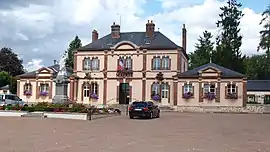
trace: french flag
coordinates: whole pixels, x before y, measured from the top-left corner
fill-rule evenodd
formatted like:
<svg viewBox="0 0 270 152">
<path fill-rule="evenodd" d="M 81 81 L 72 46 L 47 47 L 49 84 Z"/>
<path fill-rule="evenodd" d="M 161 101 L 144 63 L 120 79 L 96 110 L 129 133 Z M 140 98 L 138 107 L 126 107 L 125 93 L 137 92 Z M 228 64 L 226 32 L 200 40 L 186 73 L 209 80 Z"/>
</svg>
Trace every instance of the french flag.
<svg viewBox="0 0 270 152">
<path fill-rule="evenodd" d="M 124 70 L 124 62 L 123 58 L 120 58 L 119 61 L 118 70 Z"/>
</svg>

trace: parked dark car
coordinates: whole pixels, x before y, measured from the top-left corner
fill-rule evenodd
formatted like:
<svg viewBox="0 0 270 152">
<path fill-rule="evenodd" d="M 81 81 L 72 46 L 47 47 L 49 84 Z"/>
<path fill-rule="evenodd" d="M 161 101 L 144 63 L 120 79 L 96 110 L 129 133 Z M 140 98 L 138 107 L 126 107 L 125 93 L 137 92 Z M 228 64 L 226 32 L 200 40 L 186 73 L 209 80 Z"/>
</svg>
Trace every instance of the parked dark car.
<svg viewBox="0 0 270 152">
<path fill-rule="evenodd" d="M 157 105 L 156 106 L 153 102 L 149 101 L 144 102 L 142 101 L 136 101 L 134 102 L 133 102 L 129 108 L 129 115 L 130 119 L 133 119 L 135 117 L 140 117 L 140 118 L 142 117 L 151 119 L 154 118 L 159 118 L 160 116 L 160 110 Z"/>
</svg>

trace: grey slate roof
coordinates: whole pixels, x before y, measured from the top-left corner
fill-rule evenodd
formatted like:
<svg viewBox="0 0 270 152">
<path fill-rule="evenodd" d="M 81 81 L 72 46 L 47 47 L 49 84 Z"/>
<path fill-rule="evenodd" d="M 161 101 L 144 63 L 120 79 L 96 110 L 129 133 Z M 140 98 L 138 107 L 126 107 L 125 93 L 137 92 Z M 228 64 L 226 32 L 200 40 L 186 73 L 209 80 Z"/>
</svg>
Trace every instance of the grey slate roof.
<svg viewBox="0 0 270 152">
<path fill-rule="evenodd" d="M 54 71 L 53 75 L 54 79 L 57 75 L 60 69 L 58 68 L 60 68 L 59 64 L 54 64 L 56 65 L 49 66 L 48 68 L 53 70 Z M 36 77 L 36 72 L 39 70 L 34 70 L 36 71 L 29 72 L 18 76 L 19 78 L 28 77 Z M 72 71 L 71 69 L 68 69 L 68 75 L 71 75 Z"/>
<path fill-rule="evenodd" d="M 2 86 L 0 89 L 1 90 L 8 90 L 10 88 L 9 85 L 4 85 L 6 86 Z"/>
<path fill-rule="evenodd" d="M 199 75 L 199 71 L 200 71 L 206 68 L 211 67 L 215 68 L 221 71 L 221 78 L 243 78 L 246 76 L 242 74 L 232 70 L 226 68 L 213 63 L 209 63 L 198 67 L 191 70 L 189 70 L 185 72 L 177 74 L 176 76 L 183 78 L 188 77 L 192 77 L 197 78 Z"/>
<path fill-rule="evenodd" d="M 270 80 L 248 80 L 247 83 L 247 91 L 270 91 Z"/>
<path fill-rule="evenodd" d="M 165 52 L 167 48 L 168 49 L 174 49 L 181 48 L 181 47 L 177 45 L 172 41 L 160 32 L 159 31 L 155 31 L 153 37 L 149 38 L 150 37 L 146 37 L 146 32 L 124 32 L 120 33 L 120 38 L 112 38 L 111 34 L 109 34 L 91 43 L 86 45 L 79 49 L 79 51 L 86 51 L 93 50 L 91 51 L 100 50 L 104 50 L 109 49 L 115 45 L 116 44 L 122 41 L 129 41 L 133 43 L 142 48 L 147 49 L 164 49 Z M 186 57 L 188 57 L 185 51 L 184 52 Z"/>
</svg>

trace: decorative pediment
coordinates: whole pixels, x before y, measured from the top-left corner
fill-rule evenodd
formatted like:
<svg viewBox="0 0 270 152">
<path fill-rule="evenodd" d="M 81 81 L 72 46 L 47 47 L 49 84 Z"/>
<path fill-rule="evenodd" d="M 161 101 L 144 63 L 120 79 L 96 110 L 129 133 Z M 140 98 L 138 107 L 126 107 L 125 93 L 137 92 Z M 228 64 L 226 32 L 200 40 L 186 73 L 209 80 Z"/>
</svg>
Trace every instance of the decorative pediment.
<svg viewBox="0 0 270 152">
<path fill-rule="evenodd" d="M 129 41 L 122 41 L 118 43 L 113 46 L 112 49 L 117 49 L 119 50 L 124 49 L 122 50 L 131 49 L 135 49 L 139 48 L 137 45 Z"/>
<path fill-rule="evenodd" d="M 209 66 L 205 68 L 200 70 L 199 73 L 220 73 L 222 72 L 218 69 L 211 66 Z"/>
<path fill-rule="evenodd" d="M 52 70 L 48 68 L 44 67 L 40 68 L 37 72 L 39 74 L 48 74 L 52 73 Z"/>
</svg>

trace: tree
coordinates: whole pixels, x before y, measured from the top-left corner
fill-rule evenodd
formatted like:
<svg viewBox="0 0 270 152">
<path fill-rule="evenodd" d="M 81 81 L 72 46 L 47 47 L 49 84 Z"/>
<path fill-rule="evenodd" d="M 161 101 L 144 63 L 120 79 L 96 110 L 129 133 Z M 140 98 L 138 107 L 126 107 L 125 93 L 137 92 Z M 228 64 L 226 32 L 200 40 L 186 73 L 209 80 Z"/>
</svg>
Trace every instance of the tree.
<svg viewBox="0 0 270 152">
<path fill-rule="evenodd" d="M 242 54 L 240 48 L 242 44 L 242 37 L 240 34 L 240 27 L 239 29 L 240 20 L 243 16 L 244 15 L 240 9 L 242 5 L 242 4 L 237 2 L 237 0 L 228 0 L 227 5 L 220 8 L 222 12 L 219 14 L 220 20 L 217 21 L 217 27 L 220 28 L 221 32 L 217 37 L 216 46 L 217 44 L 216 51 L 212 54 L 216 57 L 214 57 L 215 61 L 214 62 L 220 65 L 225 67 L 239 72 L 244 73 L 244 63 L 243 63 L 245 56 L 242 56 Z"/>
<path fill-rule="evenodd" d="M 203 36 L 199 36 L 197 45 L 196 43 L 195 45 L 195 49 L 196 48 L 194 52 L 189 54 L 190 60 L 190 69 L 192 69 L 199 66 L 206 64 L 210 62 L 210 58 L 212 58 L 211 54 L 214 48 L 214 44 L 211 40 L 213 36 L 212 35 L 210 32 L 206 31 L 204 31 L 203 34 Z"/>
<path fill-rule="evenodd" d="M 263 17 L 260 23 L 260 25 L 263 25 L 263 30 L 260 31 L 260 42 L 258 47 L 258 51 L 261 47 L 261 49 L 266 50 L 267 55 L 270 59 L 270 3 L 266 10 L 262 13 L 262 17 Z"/>
<path fill-rule="evenodd" d="M 16 93 L 17 87 L 17 81 L 15 77 L 10 76 L 7 72 L 3 71 L 1 71 L 0 74 L 0 87 L 2 87 L 8 85 L 9 85 L 10 92 L 12 93 Z"/>
<path fill-rule="evenodd" d="M 71 41 L 69 45 L 69 47 L 65 53 L 66 55 L 67 53 L 67 58 L 65 60 L 65 65 L 68 69 L 69 68 L 73 69 L 74 61 L 74 51 L 79 48 L 83 46 L 82 45 L 80 38 L 77 36 L 75 36 L 74 40 Z"/>
<path fill-rule="evenodd" d="M 24 73 L 23 65 L 22 64 L 22 60 L 19 59 L 17 55 L 17 54 L 13 53 L 11 48 L 5 48 L 5 47 L 0 50 L 0 71 L 6 71 L 9 75 L 14 76 L 16 76 Z"/>
<path fill-rule="evenodd" d="M 264 54 L 262 55 L 254 55 L 250 57 L 248 57 L 244 60 L 245 66 L 245 74 L 248 78 L 249 79 L 269 79 L 269 75 L 266 70 L 268 66 L 267 65 L 266 58 L 268 57 Z"/>
</svg>

